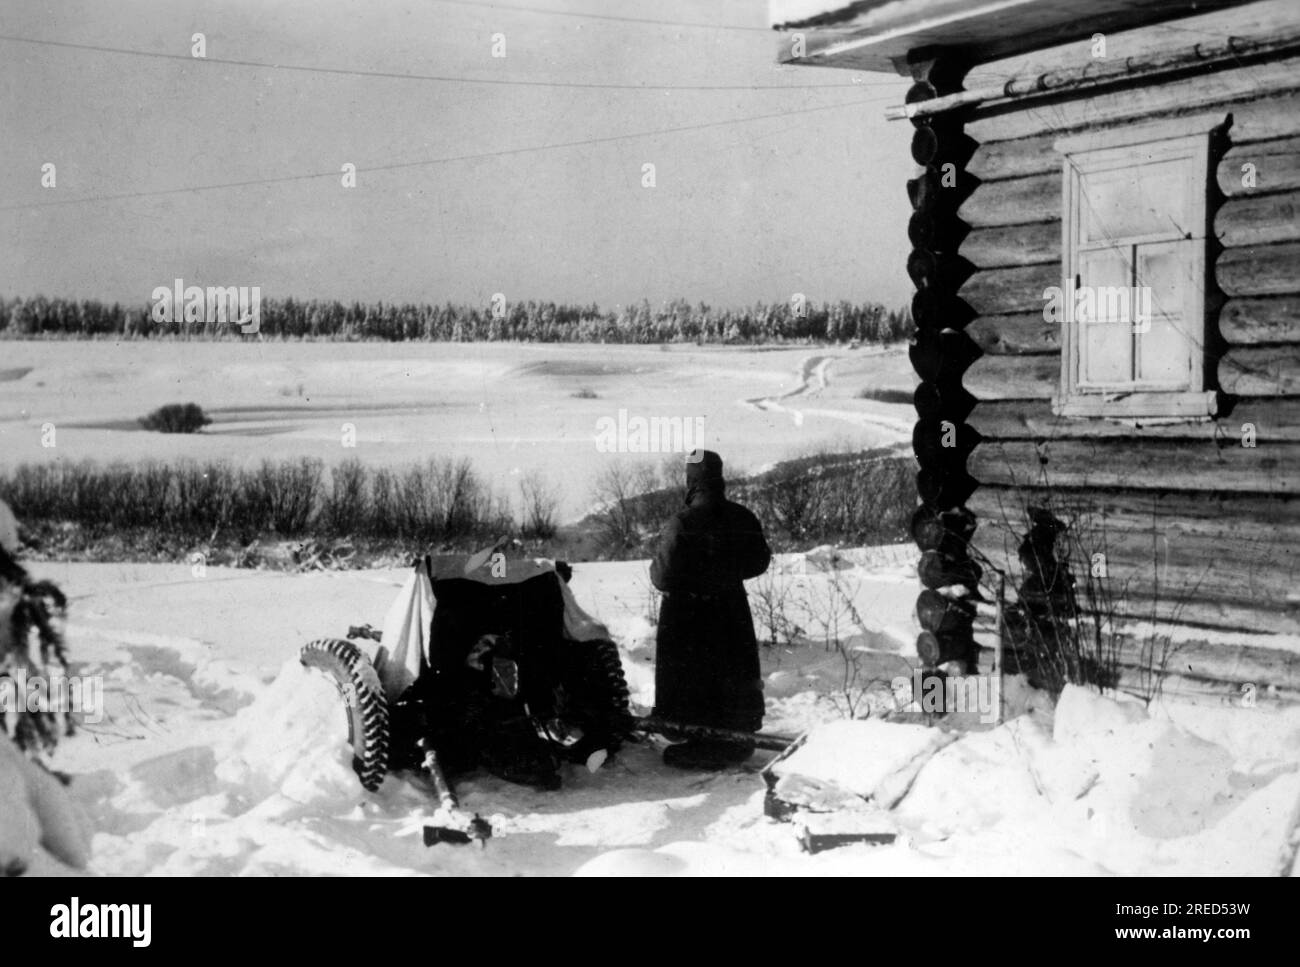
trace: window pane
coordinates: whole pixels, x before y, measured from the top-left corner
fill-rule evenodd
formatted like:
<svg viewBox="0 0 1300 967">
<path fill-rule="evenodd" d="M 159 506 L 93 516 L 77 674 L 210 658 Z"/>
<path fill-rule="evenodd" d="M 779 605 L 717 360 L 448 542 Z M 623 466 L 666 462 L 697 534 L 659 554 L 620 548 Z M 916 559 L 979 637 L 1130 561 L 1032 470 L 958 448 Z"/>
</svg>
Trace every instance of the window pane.
<svg viewBox="0 0 1300 967">
<path fill-rule="evenodd" d="M 1183 320 L 1157 317 L 1150 321 L 1148 330 L 1137 334 L 1139 381 L 1182 386 L 1189 381 L 1192 343 L 1185 332 Z"/>
<path fill-rule="evenodd" d="M 1085 172 L 1080 177 L 1080 204 L 1084 243 L 1175 232 L 1184 234 L 1191 229 L 1186 192 L 1189 159 L 1176 159 L 1105 171 Z"/>
<path fill-rule="evenodd" d="M 1133 374 L 1132 351 L 1132 326 L 1126 317 L 1123 302 L 1129 291 L 1131 275 L 1131 261 L 1127 250 L 1110 249 L 1105 251 L 1084 252 L 1079 255 L 1079 288 L 1075 304 L 1081 354 L 1080 381 L 1086 384 L 1114 384 L 1131 382 Z"/>
<path fill-rule="evenodd" d="M 1190 282 L 1191 264 L 1189 243 L 1167 243 L 1160 245 L 1144 245 L 1137 248 L 1137 284 L 1139 292 L 1135 293 L 1136 307 L 1155 316 L 1180 317 L 1184 314 L 1186 288 Z"/>
<path fill-rule="evenodd" d="M 1188 330 L 1185 311 L 1192 263 L 1190 246 L 1196 242 L 1176 242 L 1137 246 L 1137 306 L 1150 312 L 1138 316 L 1138 379 L 1144 382 L 1183 385 L 1189 381 L 1192 354 L 1198 345 L 1201 329 L 1193 334 Z"/>
</svg>

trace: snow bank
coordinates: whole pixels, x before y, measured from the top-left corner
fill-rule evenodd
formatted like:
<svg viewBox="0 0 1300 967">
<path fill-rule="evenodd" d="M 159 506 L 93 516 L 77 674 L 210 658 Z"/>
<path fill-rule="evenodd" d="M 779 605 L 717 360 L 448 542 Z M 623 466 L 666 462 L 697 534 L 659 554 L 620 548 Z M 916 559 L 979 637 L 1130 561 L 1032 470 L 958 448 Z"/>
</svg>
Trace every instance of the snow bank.
<svg viewBox="0 0 1300 967">
<path fill-rule="evenodd" d="M 769 731 L 811 731 L 804 746 L 785 761 L 783 782 L 806 771 L 825 793 L 887 805 L 900 836 L 892 846 L 846 846 L 809 857 L 799 851 L 795 827 L 763 815 L 764 783 L 750 772 L 684 773 L 663 766 L 656 741 L 632 745 L 593 775 L 580 766 L 565 770 L 563 790 L 546 794 L 479 775 L 457 784 L 463 805 L 491 820 L 496 834 L 485 849 L 424 848 L 419 831 L 434 813 L 427 793 L 394 778 L 373 795 L 363 791 L 351 770 L 343 703 L 328 677 L 299 666 L 296 649 L 306 640 L 335 631 L 343 609 L 356 621 L 381 617 L 397 588 L 368 572 L 296 577 L 247 573 L 224 584 L 166 583 L 166 567 L 77 565 L 77 577 L 96 580 L 98 610 L 70 631 L 73 659 L 106 679 L 107 720 L 60 744 L 55 765 L 78 776 L 66 789 L 0 747 L 0 863 L 24 857 L 32 871 L 88 871 L 117 875 L 356 874 L 388 875 L 627 874 L 641 875 L 1266 874 L 1295 870 L 1300 803 L 1300 709 L 1154 706 L 1067 688 L 1057 705 L 1009 684 L 1007 706 L 1029 712 L 991 730 L 961 734 L 873 720 L 845 720 L 838 701 L 844 666 L 840 654 L 819 644 L 763 649 Z M 644 561 L 579 565 L 572 588 L 582 606 L 608 624 L 620 646 L 637 704 L 653 703 L 653 626 L 648 619 Z M 915 579 L 902 559 L 874 561 L 870 552 L 816 555 L 803 580 L 862 579 L 855 606 L 876 637 L 910 636 Z M 898 651 L 863 653 L 869 677 L 889 681 L 902 661 Z"/>
<path fill-rule="evenodd" d="M 60 875 L 72 874 L 85 869 L 89 860 L 90 839 L 85 818 L 57 779 L 47 772 L 28 761 L 4 734 L 0 733 L 0 874 Z"/>
<path fill-rule="evenodd" d="M 232 723 L 229 736 L 219 747 L 215 778 L 242 789 L 249 796 L 260 799 L 276 793 L 298 803 L 350 803 L 357 798 L 358 780 L 351 768 L 344 703 L 329 677 L 309 670 L 291 659 L 252 705 L 241 711 Z"/>
<path fill-rule="evenodd" d="M 798 776 L 872 799 L 886 808 L 893 806 L 904 794 L 928 758 L 953 739 L 949 735 L 923 726 L 892 724 L 874 720 L 842 720 L 824 726 L 813 732 L 799 749 L 772 769 L 777 776 Z"/>
</svg>

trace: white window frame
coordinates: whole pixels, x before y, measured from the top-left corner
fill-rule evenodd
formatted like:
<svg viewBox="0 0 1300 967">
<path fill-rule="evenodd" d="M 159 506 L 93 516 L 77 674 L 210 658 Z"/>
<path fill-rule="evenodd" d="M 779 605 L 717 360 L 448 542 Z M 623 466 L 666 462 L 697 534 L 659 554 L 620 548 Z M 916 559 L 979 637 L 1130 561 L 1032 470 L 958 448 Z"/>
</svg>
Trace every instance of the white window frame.
<svg viewBox="0 0 1300 967">
<path fill-rule="evenodd" d="M 1210 186 L 1211 133 L 1228 119 L 1224 111 L 1060 138 L 1053 145 L 1062 157 L 1062 293 L 1073 307 L 1081 253 L 1106 249 L 1106 244 L 1084 240 L 1082 180 L 1088 175 L 1137 165 L 1135 149 L 1140 147 L 1143 162 L 1188 160 L 1185 190 L 1189 225 L 1180 233 L 1172 223 L 1169 231 L 1111 239 L 1113 248 L 1127 248 L 1136 265 L 1135 246 L 1190 241 L 1188 267 L 1190 281 L 1184 293 L 1182 316 L 1189 326 L 1193 340 L 1187 384 L 1172 389 L 1138 382 L 1111 387 L 1087 386 L 1080 380 L 1082 340 L 1071 313 L 1061 320 L 1062 367 L 1059 394 L 1052 399 L 1053 413 L 1060 416 L 1135 419 L 1209 420 L 1216 413 L 1217 393 L 1205 389 L 1204 361 L 1207 217 L 1207 202 Z"/>
</svg>

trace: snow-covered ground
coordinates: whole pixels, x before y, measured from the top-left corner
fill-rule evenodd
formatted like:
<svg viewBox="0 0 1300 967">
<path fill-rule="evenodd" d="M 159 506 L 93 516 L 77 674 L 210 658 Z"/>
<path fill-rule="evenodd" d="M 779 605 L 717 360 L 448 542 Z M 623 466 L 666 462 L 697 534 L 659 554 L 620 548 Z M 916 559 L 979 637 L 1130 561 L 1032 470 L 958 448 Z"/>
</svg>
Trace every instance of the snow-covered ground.
<svg viewBox="0 0 1300 967">
<path fill-rule="evenodd" d="M 0 470 L 55 461 L 228 460 L 240 466 L 268 459 L 310 457 L 331 465 L 352 458 L 371 466 L 406 465 L 434 457 L 466 458 L 505 500 L 517 500 L 520 475 L 539 473 L 560 493 L 562 519 L 578 518 L 589 509 L 598 476 L 616 462 L 665 460 L 667 450 L 700 445 L 720 450 L 732 470 L 757 471 L 778 460 L 818 451 L 856 451 L 909 441 L 914 418 L 908 398 L 916 382 L 904 347 L 847 349 L 490 343 L 333 343 L 114 341 L 5 341 L 0 376 Z M 619 422 L 621 410 L 629 417 L 700 420 L 698 437 L 660 442 L 659 453 L 609 453 L 597 444 L 601 421 Z M 160 405 L 197 402 L 214 422 L 198 434 L 164 434 L 143 431 L 136 420 Z M 902 401 L 882 402 L 857 397 L 862 388 L 893 389 Z"/>
<path fill-rule="evenodd" d="M 538 792 L 486 777 L 460 783 L 462 804 L 490 819 L 495 834 L 485 847 L 423 846 L 420 830 L 434 809 L 426 795 L 393 777 L 375 794 L 364 793 L 350 769 L 343 709 L 332 683 L 297 664 L 297 648 L 310 638 L 341 635 L 350 624 L 379 623 L 405 575 L 397 571 L 278 573 L 155 565 L 43 564 L 33 570 L 58 582 L 72 597 L 68 643 L 79 674 L 103 676 L 106 717 L 60 745 L 55 764 L 75 776 L 68 795 L 90 833 L 89 870 L 105 874 L 744 874 L 1293 873 L 1300 800 L 1300 709 L 1145 706 L 1068 689 L 1056 710 L 1043 696 L 1021 694 L 1013 704 L 1027 713 L 992 730 L 957 734 L 876 720 L 844 721 L 844 660 L 816 640 L 828 631 L 809 619 L 796 622 L 804 642 L 765 650 L 769 730 L 795 733 L 820 724 L 786 766 L 825 790 L 874 800 L 875 821 L 899 833 L 891 846 L 850 845 L 807 856 L 796 843 L 796 827 L 763 816 L 764 783 L 754 772 L 686 773 L 664 768 L 653 743 L 628 748 L 594 774 L 571 766 L 559 792 Z M 783 557 L 779 583 L 824 609 L 835 588 L 852 599 L 854 615 L 837 632 L 859 659 L 859 684 L 908 674 L 916 587 L 910 549 L 884 548 Z M 637 705 L 653 701 L 652 602 L 644 562 L 577 565 L 572 586 L 582 606 L 608 623 L 620 644 Z M 34 814 L 48 815 L 51 851 L 77 847 L 60 790 L 30 789 L 12 757 L 0 753 L 0 850 L 18 851 L 41 837 Z M 32 872 L 61 869 L 43 853 Z"/>
</svg>

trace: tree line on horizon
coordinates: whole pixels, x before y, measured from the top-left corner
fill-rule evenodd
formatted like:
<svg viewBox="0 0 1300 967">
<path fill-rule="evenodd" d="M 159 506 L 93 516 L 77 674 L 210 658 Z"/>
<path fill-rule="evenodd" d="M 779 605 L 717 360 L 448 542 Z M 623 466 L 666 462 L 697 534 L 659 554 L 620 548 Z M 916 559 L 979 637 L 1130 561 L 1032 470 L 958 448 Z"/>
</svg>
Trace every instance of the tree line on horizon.
<svg viewBox="0 0 1300 967">
<path fill-rule="evenodd" d="M 653 344 L 679 342 L 738 344 L 792 341 L 891 343 L 907 338 L 913 330 L 908 308 L 890 309 L 879 303 L 757 303 L 751 307 L 719 309 L 678 299 L 653 307 L 647 300 L 614 309 L 531 300 L 508 304 L 496 312 L 492 306 L 383 302 L 371 303 L 288 299 L 262 299 L 259 335 L 270 338 L 354 341 L 507 341 Z M 11 338 L 71 337 L 168 338 L 242 338 L 238 326 L 213 322 L 154 321 L 151 307 L 37 296 L 28 298 L 0 298 L 0 336 Z"/>
</svg>

